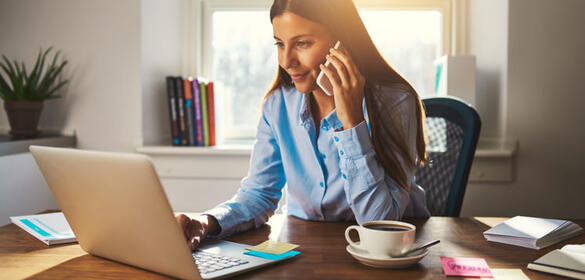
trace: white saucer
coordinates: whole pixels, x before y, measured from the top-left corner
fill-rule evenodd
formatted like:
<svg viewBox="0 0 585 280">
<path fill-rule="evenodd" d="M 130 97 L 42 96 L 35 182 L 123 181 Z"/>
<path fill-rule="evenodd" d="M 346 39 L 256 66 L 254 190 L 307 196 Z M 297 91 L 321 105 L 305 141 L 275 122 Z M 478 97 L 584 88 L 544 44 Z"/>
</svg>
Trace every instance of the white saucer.
<svg viewBox="0 0 585 280">
<path fill-rule="evenodd" d="M 428 249 L 423 249 L 421 253 L 421 251 L 414 252 L 404 257 L 395 258 L 388 256 L 371 256 L 368 252 L 354 247 L 349 244 L 346 248 L 347 252 L 351 254 L 354 258 L 363 264 L 369 266 L 379 268 L 386 268 L 395 269 L 408 267 L 414 265 L 429 253 Z"/>
</svg>

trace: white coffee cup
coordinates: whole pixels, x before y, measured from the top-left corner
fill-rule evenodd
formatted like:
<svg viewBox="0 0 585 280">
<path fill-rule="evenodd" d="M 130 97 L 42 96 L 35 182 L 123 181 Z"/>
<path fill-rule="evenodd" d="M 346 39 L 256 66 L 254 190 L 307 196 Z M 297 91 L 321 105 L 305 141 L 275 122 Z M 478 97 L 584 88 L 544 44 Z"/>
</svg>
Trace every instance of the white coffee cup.
<svg viewBox="0 0 585 280">
<path fill-rule="evenodd" d="M 396 221 L 378 220 L 380 221 L 369 221 L 362 224 L 361 226 L 353 225 L 347 228 L 345 232 L 345 236 L 348 243 L 355 248 L 367 251 L 370 255 L 383 257 L 392 256 L 398 256 L 410 249 L 415 240 L 416 227 L 412 224 Z M 357 230 L 360 241 L 359 243 L 354 242 L 350 237 L 349 234 L 351 230 Z"/>
</svg>

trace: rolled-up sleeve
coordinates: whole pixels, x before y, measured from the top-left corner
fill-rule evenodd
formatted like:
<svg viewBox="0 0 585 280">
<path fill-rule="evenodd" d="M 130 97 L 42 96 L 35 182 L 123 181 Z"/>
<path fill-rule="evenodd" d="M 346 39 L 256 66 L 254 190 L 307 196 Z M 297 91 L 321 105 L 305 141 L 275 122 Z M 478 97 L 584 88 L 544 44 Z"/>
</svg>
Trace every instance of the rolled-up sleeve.
<svg viewBox="0 0 585 280">
<path fill-rule="evenodd" d="M 360 224 L 366 221 L 390 219 L 395 220 L 400 219 L 409 203 L 409 195 L 406 191 L 399 187 L 397 183 L 385 174 L 385 171 L 377 159 L 369 133 L 366 122 L 364 121 L 353 128 L 334 133 L 334 142 L 338 149 L 340 160 L 340 168 L 345 179 L 344 188 L 346 194 L 346 198 L 351 208 L 358 223 Z"/>
</svg>

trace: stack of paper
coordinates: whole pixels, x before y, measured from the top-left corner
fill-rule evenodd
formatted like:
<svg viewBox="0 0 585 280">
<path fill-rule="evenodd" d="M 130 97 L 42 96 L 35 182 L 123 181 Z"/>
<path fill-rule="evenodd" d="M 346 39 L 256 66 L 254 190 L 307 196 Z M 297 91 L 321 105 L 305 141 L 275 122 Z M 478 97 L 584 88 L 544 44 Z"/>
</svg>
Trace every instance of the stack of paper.
<svg viewBox="0 0 585 280">
<path fill-rule="evenodd" d="M 578 279 L 585 279 L 585 244 L 580 245 L 567 245 L 560 249 L 554 250 L 531 263 L 526 267 L 529 269 L 545 272 Z"/>
<path fill-rule="evenodd" d="M 516 216 L 484 232 L 484 237 L 489 241 L 503 243 L 530 248 L 535 249 L 540 249 L 554 244 L 583 233 L 583 229 L 578 225 L 572 222 L 564 220 L 539 218 L 520 216 Z"/>
<path fill-rule="evenodd" d="M 73 233 L 67 221 L 62 212 L 55 213 L 52 213 L 35 215 L 25 216 L 10 217 L 11 222 L 23 229 L 35 237 L 48 245 L 76 242 L 76 238 Z"/>
</svg>

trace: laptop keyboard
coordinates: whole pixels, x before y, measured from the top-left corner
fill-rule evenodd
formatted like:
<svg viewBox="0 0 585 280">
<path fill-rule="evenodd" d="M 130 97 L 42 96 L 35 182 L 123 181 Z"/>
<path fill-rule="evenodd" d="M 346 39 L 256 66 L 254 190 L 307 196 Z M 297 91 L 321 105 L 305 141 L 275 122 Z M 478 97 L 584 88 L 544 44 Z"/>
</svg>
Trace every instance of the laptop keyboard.
<svg viewBox="0 0 585 280">
<path fill-rule="evenodd" d="M 195 262 L 201 274 L 204 274 L 214 272 L 248 263 L 246 260 L 240 259 L 233 257 L 221 255 L 200 251 L 196 251 L 192 254 Z"/>
</svg>

